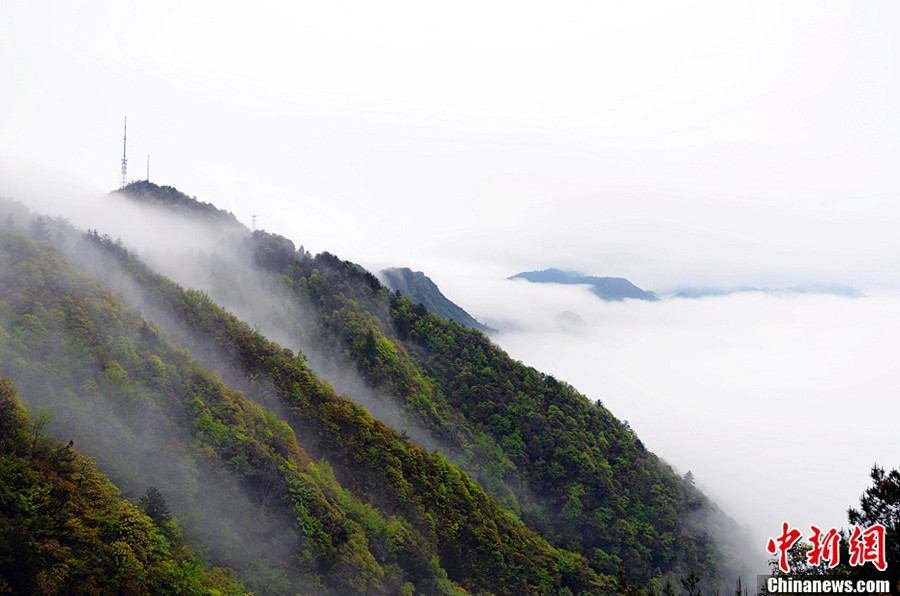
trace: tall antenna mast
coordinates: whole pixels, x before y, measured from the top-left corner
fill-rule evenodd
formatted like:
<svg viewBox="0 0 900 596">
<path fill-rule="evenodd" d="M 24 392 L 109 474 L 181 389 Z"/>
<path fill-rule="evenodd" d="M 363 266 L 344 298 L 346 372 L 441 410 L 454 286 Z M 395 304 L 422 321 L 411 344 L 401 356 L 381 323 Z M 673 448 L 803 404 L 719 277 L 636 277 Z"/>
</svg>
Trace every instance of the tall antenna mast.
<svg viewBox="0 0 900 596">
<path fill-rule="evenodd" d="M 147 172 L 146 179 L 149 183 L 150 177 L 150 157 L 148 153 L 147 160 Z"/>
<path fill-rule="evenodd" d="M 124 132 L 123 139 L 123 156 L 121 164 L 121 174 L 122 178 L 121 183 L 121 187 L 124 188 L 127 184 L 127 159 L 126 155 L 127 143 L 127 116 L 125 116 Z"/>
</svg>

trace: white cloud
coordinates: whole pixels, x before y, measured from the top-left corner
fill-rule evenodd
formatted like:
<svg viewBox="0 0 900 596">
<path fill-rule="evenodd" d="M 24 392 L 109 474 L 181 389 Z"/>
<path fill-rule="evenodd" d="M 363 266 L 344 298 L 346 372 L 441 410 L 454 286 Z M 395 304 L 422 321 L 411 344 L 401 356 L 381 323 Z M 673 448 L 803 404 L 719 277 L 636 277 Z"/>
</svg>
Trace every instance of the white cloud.
<svg viewBox="0 0 900 596">
<path fill-rule="evenodd" d="M 316 250 L 329 250 L 359 261 L 445 258 L 449 251 L 473 259 L 490 252 L 499 263 L 567 266 L 629 277 L 660 291 L 687 278 L 759 285 L 823 281 L 896 288 L 900 211 L 896 201 L 900 92 L 892 74 L 898 55 L 894 3 L 756 3 L 745 7 L 708 2 L 640 6 L 578 2 L 550 6 L 537 3 L 460 3 L 444 10 L 409 2 L 324 4 L 266 2 L 253 7 L 205 2 L 159 2 L 150 10 L 96 0 L 73 5 L 57 1 L 53 9 L 12 2 L 0 7 L 0 75 L 12 83 L 0 99 L 0 153 L 37 160 L 110 189 L 118 182 L 122 115 L 131 115 L 129 151 L 132 177 L 143 177 L 146 156 L 151 154 L 154 179 L 233 211 L 245 222 L 257 211 L 262 226 L 289 234 Z"/>
<path fill-rule="evenodd" d="M 559 292 L 568 306 L 554 310 L 554 292 L 496 281 L 520 271 L 556 266 L 625 277 L 647 290 L 666 291 L 682 285 L 779 286 L 818 282 L 878 289 L 900 289 L 899 144 L 898 5 L 892 2 L 622 3 L 457 3 L 444 11 L 413 2 L 253 4 L 161 1 L 144 8 L 107 0 L 0 4 L 0 119 L 0 156 L 36 160 L 110 190 L 118 184 L 123 114 L 128 115 L 131 177 L 143 177 L 145 155 L 152 155 L 152 179 L 222 207 L 306 246 L 375 266 L 406 265 L 427 271 L 450 296 L 480 318 L 515 318 L 541 332 L 506 336 L 500 341 L 518 357 L 560 375 L 631 421 L 648 444 L 753 517 L 789 491 L 819 516 L 851 504 L 865 484 L 866 468 L 893 443 L 871 419 L 893 408 L 885 392 L 898 388 L 886 354 L 896 353 L 894 297 L 858 300 L 748 296 L 659 304 L 591 305 L 592 297 L 574 287 Z M 716 458 L 708 443 L 668 443 L 678 429 L 704 424 L 699 435 L 734 442 L 735 466 Z M 779 458 L 775 439 L 795 427 L 816 436 L 814 453 L 797 443 Z M 561 336 L 555 316 L 564 309 L 584 317 L 589 334 Z M 802 486 L 774 482 L 800 470 L 815 490 L 840 493 L 821 501 Z M 838 410 L 852 428 L 834 429 Z M 764 419 L 761 414 L 780 408 L 780 418 Z"/>
<path fill-rule="evenodd" d="M 895 467 L 895 433 L 888 421 L 900 415 L 896 397 L 900 388 L 900 370 L 894 357 L 900 347 L 900 295 L 890 293 L 857 299 L 832 296 L 752 293 L 694 300 L 603 302 L 582 288 L 508 281 L 491 285 L 489 292 L 467 294 L 466 308 L 484 318 L 503 317 L 519 326 L 494 338 L 513 357 L 566 380 L 591 399 L 599 399 L 619 417 L 628 420 L 648 447 L 683 472 L 691 470 L 700 484 L 740 523 L 748 525 L 761 544 L 787 519 L 795 526 L 847 526 L 845 508 L 858 505 L 859 496 L 868 485 L 868 471 L 873 463 Z M 553 323 L 556 316 L 566 310 L 574 311 L 586 321 L 579 334 Z"/>
</svg>

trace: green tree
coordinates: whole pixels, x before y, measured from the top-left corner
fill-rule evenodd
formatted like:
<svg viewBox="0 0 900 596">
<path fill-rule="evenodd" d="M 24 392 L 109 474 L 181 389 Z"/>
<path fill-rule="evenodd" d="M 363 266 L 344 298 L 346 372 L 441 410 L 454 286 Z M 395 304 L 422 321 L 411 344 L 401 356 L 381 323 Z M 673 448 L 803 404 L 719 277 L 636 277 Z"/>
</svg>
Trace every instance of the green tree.
<svg viewBox="0 0 900 596">
<path fill-rule="evenodd" d="M 849 523 L 864 527 L 869 527 L 875 524 L 881 524 L 885 529 L 885 557 L 889 566 L 900 566 L 900 470 L 894 469 L 888 473 L 881 467 L 875 464 L 869 473 L 873 484 L 861 495 L 859 508 L 848 508 Z"/>
<path fill-rule="evenodd" d="M 170 512 L 166 501 L 160 490 L 154 486 L 150 486 L 147 490 L 144 496 L 139 499 L 138 504 L 139 509 L 145 514 L 159 527 L 163 527 L 163 525 L 172 520 L 172 516 Z"/>
<path fill-rule="evenodd" d="M 702 592 L 699 587 L 700 579 L 699 575 L 692 569 L 687 576 L 680 576 L 680 582 L 687 595 L 688 596 L 702 596 Z"/>
</svg>

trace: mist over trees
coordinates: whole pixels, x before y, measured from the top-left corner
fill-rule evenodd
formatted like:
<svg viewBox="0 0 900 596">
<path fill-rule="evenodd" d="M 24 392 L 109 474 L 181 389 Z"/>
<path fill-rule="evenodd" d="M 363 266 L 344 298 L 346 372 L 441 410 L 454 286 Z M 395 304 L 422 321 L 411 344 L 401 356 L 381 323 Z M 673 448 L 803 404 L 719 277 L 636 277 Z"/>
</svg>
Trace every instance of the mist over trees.
<svg viewBox="0 0 900 596">
<path fill-rule="evenodd" d="M 740 537 L 739 528 L 689 482 L 648 451 L 628 425 L 566 384 L 512 359 L 479 332 L 444 319 L 383 287 L 371 272 L 328 253 L 313 256 L 283 237 L 239 227 L 232 218 L 169 188 L 142 184 L 130 199 L 113 195 L 109 201 L 138 200 L 148 211 L 161 210 L 209 227 L 204 249 L 177 251 L 178 239 L 166 244 L 167 260 L 152 251 L 133 252 L 125 239 L 95 229 L 84 233 L 59 220 L 39 218 L 5 203 L 0 248 L 0 375 L 9 377 L 30 410 L 46 409 L 53 418 L 46 430 L 87 452 L 167 541 L 188 543 L 207 564 L 232 568 L 241 583 L 257 593 L 362 594 L 395 593 L 592 594 L 613 592 L 620 573 L 630 585 L 659 586 L 694 573 L 709 587 L 731 583 L 739 568 L 726 536 Z M 180 278 L 199 282 L 189 289 L 165 276 L 167 266 Z M 277 344 L 265 335 L 270 328 L 293 348 Z M 251 320 L 245 322 L 218 304 L 219 299 Z"/>
<path fill-rule="evenodd" d="M 108 479 L 98 472 L 92 460 L 82 455 L 69 444 L 64 444 L 47 436 L 37 418 L 31 419 L 18 400 L 15 389 L 8 379 L 0 378 L 0 550 L 0 591 L 21 594 L 91 593 L 171 594 L 196 593 L 242 594 L 246 591 L 231 577 L 232 573 L 219 568 L 205 570 L 202 562 L 186 546 L 173 519 L 155 519 L 122 498 Z"/>
</svg>

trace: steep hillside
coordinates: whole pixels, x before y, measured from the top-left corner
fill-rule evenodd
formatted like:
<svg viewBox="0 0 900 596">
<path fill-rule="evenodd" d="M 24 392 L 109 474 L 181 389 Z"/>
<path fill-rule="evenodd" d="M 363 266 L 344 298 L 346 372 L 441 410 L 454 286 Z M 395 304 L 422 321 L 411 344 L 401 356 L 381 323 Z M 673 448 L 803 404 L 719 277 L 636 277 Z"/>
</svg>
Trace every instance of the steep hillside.
<svg viewBox="0 0 900 596">
<path fill-rule="evenodd" d="M 727 547 L 720 538 L 740 533 L 703 495 L 646 449 L 627 425 L 568 385 L 513 360 L 479 332 L 440 317 L 386 288 L 365 269 L 324 252 L 314 257 L 285 238 L 237 225 L 231 216 L 210 206 L 200 208 L 215 250 L 172 252 L 191 239 L 165 237 L 166 259 L 147 251 L 148 262 L 197 289 L 187 290 L 150 268 L 121 242 L 99 233 L 79 234 L 61 222 L 36 219 L 12 208 L 0 239 L 0 372 L 15 380 L 28 406 L 53 408 L 58 436 L 75 439 L 128 495 L 139 496 L 151 485 L 159 487 L 183 522 L 187 539 L 199 544 L 211 563 L 233 567 L 247 587 L 261 593 L 452 593 L 459 590 L 498 594 L 603 593 L 621 566 L 629 581 L 645 583 L 696 571 L 714 587 L 732 583 Z M 142 186 L 139 200 L 148 215 L 194 212 L 196 201 L 170 188 Z M 127 195 L 111 196 L 110 210 Z"/>
<path fill-rule="evenodd" d="M 694 570 L 711 579 L 726 573 L 727 554 L 718 540 L 721 536 L 738 536 L 741 532 L 691 485 L 645 449 L 632 431 L 598 403 L 593 404 L 568 385 L 514 361 L 481 334 L 435 316 L 425 308 L 390 292 L 365 269 L 326 253 L 313 256 L 281 237 L 257 230 L 231 257 L 220 254 L 206 263 L 211 297 L 228 297 L 230 308 L 251 316 L 263 332 L 282 333 L 284 340 L 304 347 L 314 368 L 381 417 L 419 442 L 436 448 L 474 477 L 495 498 L 557 546 L 577 551 L 600 573 L 614 574 L 620 564 L 634 582 Z M 249 259 L 267 292 L 237 282 L 231 272 L 245 269 Z M 357 382 L 347 382 L 350 372 L 359 377 Z"/>
<path fill-rule="evenodd" d="M 484 332 L 488 332 L 492 329 L 478 321 L 463 309 L 448 299 L 433 281 L 421 271 L 414 272 L 408 268 L 389 268 L 381 271 L 380 275 L 388 288 L 407 297 L 414 303 L 421 304 L 434 314 L 440 317 L 457 322 L 464 326 Z"/>
<path fill-rule="evenodd" d="M 318 323 L 319 345 L 333 345 L 334 358 L 349 359 L 369 385 L 394 398 L 453 458 L 532 527 L 537 528 L 555 544 L 584 554 L 598 572 L 613 574 L 621 564 L 633 580 L 645 581 L 670 571 L 686 573 L 691 567 L 708 577 L 718 575 L 726 559 L 713 537 L 737 529 L 691 485 L 646 450 L 635 434 L 598 403 L 592 403 L 568 385 L 513 360 L 481 334 L 435 316 L 424 308 L 374 285 L 358 268 L 327 255 L 314 257 L 294 253 L 294 262 L 278 270 L 299 301 L 317 308 L 322 323 Z M 272 240 L 257 233 L 257 250 Z"/>
<path fill-rule="evenodd" d="M 72 447 L 50 438 L 42 431 L 48 419 L 44 412 L 30 417 L 17 399 L 15 390 L 8 379 L 0 378 L 0 593 L 29 594 L 69 594 L 73 593 L 154 595 L 167 594 L 244 594 L 242 586 L 229 579 L 222 569 L 204 570 L 202 565 L 184 545 L 177 522 L 167 512 L 165 502 L 157 497 L 150 508 L 150 498 L 142 501 L 144 512 L 122 499 L 107 479 L 96 470 L 94 463 Z"/>
<path fill-rule="evenodd" d="M 304 365 L 303 358 L 267 340 L 214 304 L 203 292 L 187 291 L 149 270 L 115 242 L 91 233 L 76 250 L 101 249 L 94 257 L 107 256 L 147 290 L 147 298 L 168 311 L 175 325 L 220 356 L 222 373 L 236 379 L 259 403 L 254 403 L 207 370 L 173 339 L 67 263 L 41 236 L 34 240 L 7 225 L 0 235 L 0 369 L 15 380 L 30 407 L 46 407 L 57 421 L 49 430 L 84 446 L 127 494 L 140 495 L 148 485 L 158 486 L 184 523 L 186 539 L 201 546 L 211 561 L 230 566 L 256 593 L 355 594 L 408 593 L 460 593 L 454 582 L 477 594 L 603 593 L 604 583 L 580 556 L 555 549 L 504 511 L 472 481 L 441 456 L 419 448 L 317 379 Z"/>
</svg>

